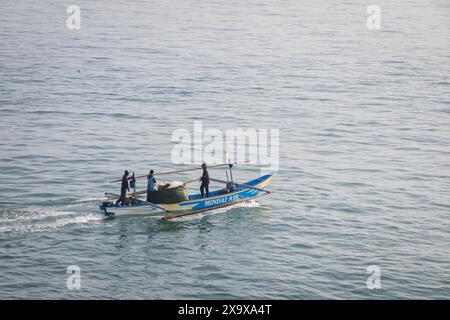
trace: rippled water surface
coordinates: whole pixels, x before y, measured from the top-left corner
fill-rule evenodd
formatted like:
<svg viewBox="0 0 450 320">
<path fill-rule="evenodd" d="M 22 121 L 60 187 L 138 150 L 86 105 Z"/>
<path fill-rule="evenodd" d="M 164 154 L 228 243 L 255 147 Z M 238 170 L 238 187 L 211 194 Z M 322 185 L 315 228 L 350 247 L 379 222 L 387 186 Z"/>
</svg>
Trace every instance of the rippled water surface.
<svg viewBox="0 0 450 320">
<path fill-rule="evenodd" d="M 448 298 L 450 293 L 450 52 L 449 48 L 450 6 L 447 0 L 377 1 L 381 9 L 381 30 L 366 29 L 367 4 L 360 1 L 75 1 L 81 9 L 81 30 L 66 29 L 67 3 L 46 0 L 34 2 L 18 0 L 0 3 L 0 180 L 0 298 L 112 298 L 161 299 L 272 298 L 283 299 Z M 180 127 L 192 131 L 195 120 L 202 120 L 205 128 L 264 128 L 280 130 L 280 170 L 270 186 L 273 193 L 257 202 L 238 206 L 204 216 L 168 222 L 146 217 L 104 219 L 97 209 L 105 191 L 118 191 L 107 182 L 120 176 L 125 167 L 142 173 L 151 168 L 160 170 L 171 169 L 172 131 Z M 67 269 L 71 264 L 81 267 L 81 290 L 66 289 Z M 381 267 L 381 290 L 367 290 L 367 266 Z M 239 182 L 259 176 L 259 170 L 252 166 L 237 168 Z M 223 178 L 223 171 L 213 171 L 215 175 Z"/>
</svg>

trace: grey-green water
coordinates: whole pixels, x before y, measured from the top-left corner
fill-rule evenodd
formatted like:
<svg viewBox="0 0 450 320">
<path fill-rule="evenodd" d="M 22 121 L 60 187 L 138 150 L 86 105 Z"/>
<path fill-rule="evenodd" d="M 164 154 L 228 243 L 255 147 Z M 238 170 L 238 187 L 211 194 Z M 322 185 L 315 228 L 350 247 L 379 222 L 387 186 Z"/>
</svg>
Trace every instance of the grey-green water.
<svg viewBox="0 0 450 320">
<path fill-rule="evenodd" d="M 359 1 L 83 1 L 68 3 L 48 1 L 3 1 L 0 5 L 0 209 L 0 298 L 129 298 L 146 299 L 191 298 L 195 299 L 238 298 L 324 299 L 329 298 L 449 298 L 450 289 L 450 142 L 449 34 L 450 8 L 448 1 L 377 1 L 381 9 L 381 31 L 366 28 L 367 3 Z M 105 220 L 97 210 L 104 191 L 119 191 L 107 183 L 127 168 L 143 174 L 150 168 L 172 169 L 170 136 L 175 128 L 192 130 L 194 120 L 202 120 L 206 128 L 278 128 L 280 132 L 280 170 L 270 186 L 274 193 L 255 204 L 236 207 L 207 216 L 171 222 L 139 217 Z M 67 6 L 71 4 L 81 7 L 81 30 L 66 29 Z M 76 265 L 81 268 L 81 290 L 67 290 L 67 266 Z M 369 290 L 366 285 L 368 265 L 381 267 L 381 289 Z M 255 166 L 235 172 L 240 181 L 258 176 Z"/>
</svg>

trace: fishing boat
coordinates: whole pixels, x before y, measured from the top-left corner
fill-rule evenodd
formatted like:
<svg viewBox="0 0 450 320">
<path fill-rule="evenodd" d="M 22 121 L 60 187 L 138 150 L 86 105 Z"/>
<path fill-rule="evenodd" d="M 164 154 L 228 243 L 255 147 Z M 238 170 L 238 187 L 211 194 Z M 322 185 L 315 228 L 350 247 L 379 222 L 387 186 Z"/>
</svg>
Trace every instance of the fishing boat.
<svg viewBox="0 0 450 320">
<path fill-rule="evenodd" d="M 106 216 L 125 216 L 129 215 L 156 216 L 164 220 L 172 219 L 185 216 L 213 210 L 256 199 L 271 193 L 263 188 L 271 181 L 273 174 L 267 174 L 243 183 L 239 183 L 233 180 L 232 169 L 233 163 L 210 166 L 209 168 L 215 168 L 224 166 L 228 166 L 230 174 L 231 180 L 228 180 L 228 172 L 226 171 L 227 181 L 209 177 L 209 180 L 224 184 L 224 187 L 216 190 L 210 191 L 208 197 L 202 197 L 201 194 L 187 194 L 185 187 L 188 184 L 199 180 L 197 179 L 188 181 L 184 183 L 178 183 L 168 184 L 164 190 L 154 192 L 155 196 L 160 192 L 161 196 L 155 197 L 157 201 L 147 202 L 141 196 L 146 194 L 146 190 L 127 194 L 127 201 L 129 205 L 116 204 L 116 200 L 121 196 L 111 193 L 104 193 L 108 200 L 101 204 L 100 208 Z M 175 171 L 164 172 L 154 175 L 159 175 L 183 172 L 203 169 L 201 167 Z M 136 176 L 135 179 L 147 177 L 148 175 Z M 117 182 L 122 180 L 116 180 L 111 182 Z"/>
</svg>

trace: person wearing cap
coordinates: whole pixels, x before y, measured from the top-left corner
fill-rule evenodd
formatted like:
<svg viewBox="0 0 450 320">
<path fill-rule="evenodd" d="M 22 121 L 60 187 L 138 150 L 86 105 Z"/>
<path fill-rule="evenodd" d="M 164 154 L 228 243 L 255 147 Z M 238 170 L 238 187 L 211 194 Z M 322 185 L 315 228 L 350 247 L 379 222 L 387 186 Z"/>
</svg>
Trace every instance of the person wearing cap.
<svg viewBox="0 0 450 320">
<path fill-rule="evenodd" d="M 207 167 L 205 163 L 202 164 L 203 173 L 200 179 L 201 183 L 200 190 L 202 199 L 204 196 L 206 190 L 206 197 L 209 197 L 209 185 L 210 181 L 209 178 L 209 174 L 207 170 Z"/>
<path fill-rule="evenodd" d="M 117 203 L 121 202 L 122 206 L 125 206 L 126 204 L 126 194 L 130 189 L 129 190 L 128 177 L 129 173 L 126 169 L 122 178 L 121 191 L 121 193 L 120 197 L 116 203 Z"/>
</svg>

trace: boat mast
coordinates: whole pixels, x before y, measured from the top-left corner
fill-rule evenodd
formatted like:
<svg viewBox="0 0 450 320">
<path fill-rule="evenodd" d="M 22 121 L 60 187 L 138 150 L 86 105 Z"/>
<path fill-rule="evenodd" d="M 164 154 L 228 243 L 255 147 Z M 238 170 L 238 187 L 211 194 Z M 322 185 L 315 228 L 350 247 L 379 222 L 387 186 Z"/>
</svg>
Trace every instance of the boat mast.
<svg viewBox="0 0 450 320">
<path fill-rule="evenodd" d="M 232 169 L 233 165 L 230 160 L 229 158 L 229 165 L 228 163 L 230 174 L 231 183 L 233 183 L 233 178 Z"/>
</svg>

